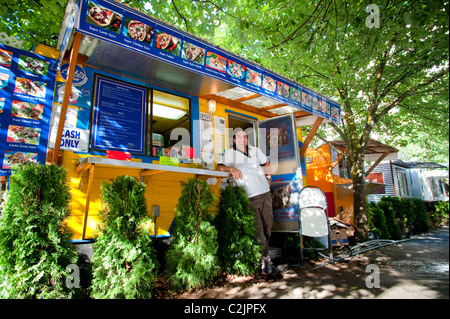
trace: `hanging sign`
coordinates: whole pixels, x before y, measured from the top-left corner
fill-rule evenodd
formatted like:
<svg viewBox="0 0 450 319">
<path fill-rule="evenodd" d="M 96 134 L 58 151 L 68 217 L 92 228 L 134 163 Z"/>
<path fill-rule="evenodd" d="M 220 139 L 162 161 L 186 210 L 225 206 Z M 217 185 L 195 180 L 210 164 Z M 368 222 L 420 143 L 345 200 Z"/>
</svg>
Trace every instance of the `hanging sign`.
<svg viewBox="0 0 450 319">
<path fill-rule="evenodd" d="M 94 117 L 92 133 L 92 148 L 108 150 L 115 150 L 139 154 L 144 154 L 145 124 L 145 108 L 147 100 L 147 90 L 144 88 L 115 80 L 101 76 L 97 76 L 96 81 L 96 91 L 94 105 Z"/>
<path fill-rule="evenodd" d="M 0 44 L 0 157 L 1 161 L 0 175 L 10 175 L 10 169 L 12 164 L 27 162 L 45 163 L 49 131 L 49 126 L 56 74 L 50 67 L 55 60 L 46 57 Z"/>
</svg>

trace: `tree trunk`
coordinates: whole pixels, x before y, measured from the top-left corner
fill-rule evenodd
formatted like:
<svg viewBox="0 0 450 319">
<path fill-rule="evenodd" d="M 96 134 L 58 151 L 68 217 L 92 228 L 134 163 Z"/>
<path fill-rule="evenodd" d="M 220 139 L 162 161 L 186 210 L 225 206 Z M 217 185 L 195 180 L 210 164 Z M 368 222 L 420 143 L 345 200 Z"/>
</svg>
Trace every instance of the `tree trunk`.
<svg viewBox="0 0 450 319">
<path fill-rule="evenodd" d="M 355 235 L 358 242 L 363 242 L 368 240 L 368 230 L 367 207 L 365 185 L 364 162 L 363 158 L 355 158 L 351 166 L 353 185 L 354 217 L 355 231 Z"/>
</svg>

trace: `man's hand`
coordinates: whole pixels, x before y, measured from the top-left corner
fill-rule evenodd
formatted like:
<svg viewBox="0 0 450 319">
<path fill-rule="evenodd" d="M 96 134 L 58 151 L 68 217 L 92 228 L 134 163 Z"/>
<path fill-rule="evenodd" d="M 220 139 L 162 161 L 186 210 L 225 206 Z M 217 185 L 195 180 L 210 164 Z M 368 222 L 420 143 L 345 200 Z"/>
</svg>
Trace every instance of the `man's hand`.
<svg viewBox="0 0 450 319">
<path fill-rule="evenodd" d="M 242 172 L 238 169 L 234 167 L 230 167 L 229 172 L 229 176 L 231 177 L 232 175 L 233 179 L 238 180 L 242 179 Z"/>
<path fill-rule="evenodd" d="M 228 172 L 229 173 L 229 177 L 233 177 L 234 180 L 242 179 L 242 172 L 238 169 L 234 167 L 230 166 L 225 166 L 220 164 L 217 166 L 217 170 L 222 171 Z"/>
</svg>

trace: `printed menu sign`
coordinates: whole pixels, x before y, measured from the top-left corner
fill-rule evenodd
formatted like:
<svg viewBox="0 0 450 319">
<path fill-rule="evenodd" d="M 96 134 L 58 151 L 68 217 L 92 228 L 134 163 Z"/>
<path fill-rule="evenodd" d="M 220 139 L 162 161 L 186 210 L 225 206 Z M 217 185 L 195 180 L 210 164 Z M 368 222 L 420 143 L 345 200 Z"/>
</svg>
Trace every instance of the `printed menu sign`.
<svg viewBox="0 0 450 319">
<path fill-rule="evenodd" d="M 46 160 L 46 155 L 49 131 L 49 126 L 55 82 L 56 74 L 49 66 L 53 64 L 54 60 L 49 58 L 0 44 L 0 166 L 0 175 L 6 176 L 11 174 L 11 165 L 24 162 L 34 162 L 44 164 Z"/>
<path fill-rule="evenodd" d="M 122 4 L 109 0 L 79 0 L 79 10 L 75 24 L 76 31 L 129 49 L 182 68 L 227 82 L 250 91 L 266 96 L 304 111 L 311 112 L 320 117 L 339 123 L 340 119 L 340 108 L 339 104 L 298 84 L 242 58 L 223 50 L 187 33 L 172 27 Z"/>
<path fill-rule="evenodd" d="M 140 154 L 144 154 L 145 120 L 145 108 L 147 97 L 147 91 L 145 88 L 106 78 L 101 76 L 97 76 L 96 81 L 96 92 L 95 97 L 92 148 L 111 150 L 117 150 Z"/>
</svg>

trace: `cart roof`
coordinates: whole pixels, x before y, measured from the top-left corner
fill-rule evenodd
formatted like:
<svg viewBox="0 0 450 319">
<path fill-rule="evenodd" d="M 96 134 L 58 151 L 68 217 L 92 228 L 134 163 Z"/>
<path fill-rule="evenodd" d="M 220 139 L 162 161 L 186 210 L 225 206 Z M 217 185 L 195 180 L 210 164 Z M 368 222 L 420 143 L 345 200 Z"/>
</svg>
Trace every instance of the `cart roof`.
<svg viewBox="0 0 450 319">
<path fill-rule="evenodd" d="M 340 104 L 295 82 L 242 57 L 227 51 L 217 46 L 123 4 L 110 0 L 69 0 L 59 37 L 58 46 L 62 55 L 70 48 L 74 32 L 82 33 L 83 37 L 80 45 L 79 54 L 86 56 L 86 65 L 139 79 L 185 93 L 217 101 L 269 117 L 293 113 L 302 125 L 311 125 L 318 116 L 326 122 L 340 122 Z M 94 24 L 89 14 L 93 6 L 113 12 L 123 25 L 121 31 L 112 32 L 110 28 Z M 147 46 L 126 37 L 126 26 L 131 21 L 139 21 L 153 29 L 153 42 Z M 227 69 L 221 72 L 207 66 L 209 53 L 222 57 L 228 68 L 233 61 L 245 68 L 245 77 L 238 79 L 231 76 Z M 160 33 L 168 34 L 177 39 L 182 47 L 178 56 L 159 50 L 156 45 L 156 38 Z M 202 66 L 182 58 L 186 45 L 193 45 L 204 50 L 206 61 Z M 254 70 L 261 78 L 259 86 L 247 81 L 247 74 Z M 266 77 L 272 79 L 277 85 L 273 92 L 264 88 L 262 82 Z M 289 89 L 287 94 L 279 89 L 284 87 Z"/>
</svg>

